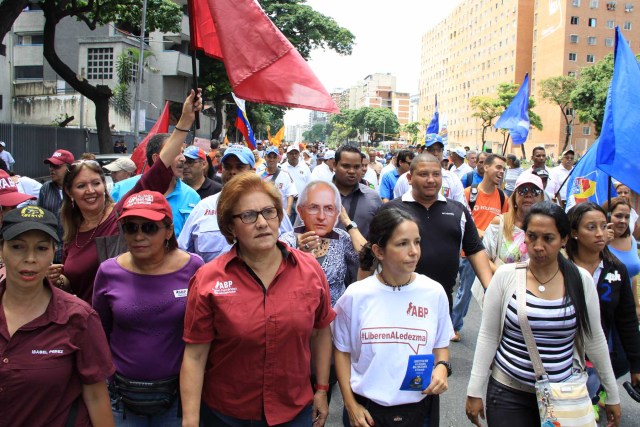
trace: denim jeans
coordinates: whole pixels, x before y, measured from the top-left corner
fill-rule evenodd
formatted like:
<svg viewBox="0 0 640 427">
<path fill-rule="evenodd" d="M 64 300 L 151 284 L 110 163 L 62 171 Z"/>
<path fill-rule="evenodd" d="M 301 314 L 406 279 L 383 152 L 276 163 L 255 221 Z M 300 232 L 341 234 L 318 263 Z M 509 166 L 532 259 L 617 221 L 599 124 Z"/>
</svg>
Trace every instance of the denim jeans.
<svg viewBox="0 0 640 427">
<path fill-rule="evenodd" d="M 202 403 L 201 408 L 201 420 L 200 425 L 204 427 L 268 427 L 266 420 L 245 420 L 227 416 L 213 410 Z M 294 419 L 286 423 L 278 424 L 279 427 L 309 427 L 313 425 L 312 414 L 312 405 L 308 405 L 302 409 Z"/>
<path fill-rule="evenodd" d="M 467 258 L 461 258 L 459 266 L 459 286 L 453 302 L 453 307 L 451 315 L 452 324 L 455 331 L 460 331 L 463 326 L 463 320 L 467 313 L 472 296 L 471 288 L 475 279 L 475 272 L 471 264 Z"/>
<path fill-rule="evenodd" d="M 522 391 L 511 388 L 500 383 L 491 377 L 488 385 L 486 399 L 486 409 L 487 425 L 490 427 L 540 427 L 541 423 L 535 394 Z"/>
<path fill-rule="evenodd" d="M 182 418 L 178 416 L 179 408 L 179 398 L 176 398 L 174 404 L 165 412 L 161 414 L 153 416 L 138 415 L 128 410 L 124 409 L 122 403 L 116 404 L 112 397 L 112 411 L 116 427 L 181 427 L 182 423 Z"/>
</svg>

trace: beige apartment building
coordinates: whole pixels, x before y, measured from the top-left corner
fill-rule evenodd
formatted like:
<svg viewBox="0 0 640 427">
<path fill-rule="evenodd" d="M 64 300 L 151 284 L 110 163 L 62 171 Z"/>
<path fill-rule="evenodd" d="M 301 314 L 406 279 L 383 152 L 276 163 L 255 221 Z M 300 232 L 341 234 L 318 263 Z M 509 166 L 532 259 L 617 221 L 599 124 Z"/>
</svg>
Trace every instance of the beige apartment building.
<svg viewBox="0 0 640 427">
<path fill-rule="evenodd" d="M 441 120 L 447 123 L 450 145 L 482 148 L 482 121 L 472 116 L 470 99 L 475 96 L 496 97 L 498 84 L 508 82 L 521 84 L 527 71 L 531 77 L 531 93 L 537 103 L 534 111 L 542 117 L 544 131 L 532 130 L 525 146 L 528 156 L 534 146 L 544 145 L 549 153 L 559 154 L 568 130 L 559 107 L 540 99 L 537 93 L 537 82 L 557 75 L 579 75 L 581 68 L 595 63 L 613 50 L 614 26 L 618 25 L 624 29 L 625 37 L 638 49 L 637 29 L 640 22 L 632 2 L 592 0 L 467 0 L 461 2 L 444 21 L 426 32 L 422 40 L 419 117 L 428 121 L 433 116 L 435 95 L 437 94 Z M 582 125 L 575 119 L 572 129 L 572 145 L 579 152 L 584 152 L 595 139 L 593 126 Z M 486 132 L 486 139 L 491 142 L 494 152 L 502 149 L 503 135 L 492 128 Z M 508 152 L 521 153 L 520 149 L 515 150 L 509 143 Z"/>
</svg>

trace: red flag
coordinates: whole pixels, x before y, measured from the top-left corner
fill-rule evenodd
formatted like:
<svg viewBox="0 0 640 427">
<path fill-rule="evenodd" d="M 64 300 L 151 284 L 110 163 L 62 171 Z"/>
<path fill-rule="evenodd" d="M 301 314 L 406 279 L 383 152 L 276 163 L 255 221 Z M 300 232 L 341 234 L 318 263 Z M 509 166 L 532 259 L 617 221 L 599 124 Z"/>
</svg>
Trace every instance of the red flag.
<svg viewBox="0 0 640 427">
<path fill-rule="evenodd" d="M 338 107 L 301 55 L 265 14 L 255 0 L 190 0 L 191 4 L 192 38 L 194 47 L 202 48 L 206 54 L 223 60 L 234 93 L 241 98 L 253 102 L 339 113 Z"/>
<path fill-rule="evenodd" d="M 169 102 L 167 101 L 157 121 L 144 139 L 134 150 L 130 159 L 137 165 L 136 174 L 142 173 L 146 165 L 146 147 L 148 142 L 151 137 L 159 133 L 167 133 L 169 124 Z"/>
</svg>

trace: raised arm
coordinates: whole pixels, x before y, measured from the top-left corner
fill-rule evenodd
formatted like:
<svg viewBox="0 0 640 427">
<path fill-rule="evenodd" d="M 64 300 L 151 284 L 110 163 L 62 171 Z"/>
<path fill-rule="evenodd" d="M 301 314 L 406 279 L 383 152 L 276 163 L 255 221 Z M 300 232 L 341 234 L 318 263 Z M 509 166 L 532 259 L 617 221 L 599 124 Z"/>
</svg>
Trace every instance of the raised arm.
<svg viewBox="0 0 640 427">
<path fill-rule="evenodd" d="M 181 116 L 173 132 L 164 145 L 159 155 L 160 159 L 166 167 L 170 167 L 175 158 L 180 154 L 185 139 L 195 120 L 195 113 L 202 109 L 201 89 L 198 89 L 197 95 L 192 88 L 189 95 L 186 99 L 183 105 Z"/>
</svg>

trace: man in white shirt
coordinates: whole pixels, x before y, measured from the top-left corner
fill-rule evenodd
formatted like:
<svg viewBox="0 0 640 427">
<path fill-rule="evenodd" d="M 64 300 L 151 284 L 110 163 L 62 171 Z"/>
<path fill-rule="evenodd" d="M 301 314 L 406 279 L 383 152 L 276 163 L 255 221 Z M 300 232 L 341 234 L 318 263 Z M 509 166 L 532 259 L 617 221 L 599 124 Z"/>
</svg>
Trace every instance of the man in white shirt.
<svg viewBox="0 0 640 427">
<path fill-rule="evenodd" d="M 302 161 L 300 161 L 300 150 L 298 145 L 292 145 L 287 148 L 287 161 L 281 166 L 281 170 L 287 172 L 293 180 L 298 194 L 300 194 L 302 191 L 310 181 L 311 176 L 311 172 L 308 166 Z M 294 203 L 291 209 L 290 221 L 293 224 L 297 215 L 296 211 L 297 197 L 294 199 Z"/>
<path fill-rule="evenodd" d="M 462 147 L 458 147 L 451 152 L 450 158 L 454 165 L 450 170 L 453 174 L 457 176 L 461 181 L 468 173 L 474 171 L 465 161 L 467 153 Z"/>
<path fill-rule="evenodd" d="M 562 153 L 561 164 L 551 169 L 549 182 L 546 191 L 554 198 L 559 191 L 558 199 L 562 201 L 562 206 L 565 206 L 566 202 L 567 184 L 567 178 L 573 169 L 574 161 L 574 150 L 567 150 Z"/>
<path fill-rule="evenodd" d="M 281 170 L 278 165 L 279 157 L 278 148 L 273 146 L 267 148 L 265 152 L 266 166 L 265 170 L 258 174 L 263 180 L 273 182 L 275 186 L 281 194 L 283 202 L 283 207 L 287 216 L 290 216 L 292 209 L 294 198 L 298 196 L 297 190 L 293 181 L 287 172 Z"/>
<path fill-rule="evenodd" d="M 317 181 L 332 182 L 334 174 L 335 168 L 335 150 L 327 150 L 324 154 L 324 162 L 321 164 L 315 167 L 311 173 L 311 177 L 310 181 Z"/>
<path fill-rule="evenodd" d="M 8 170 L 12 170 L 15 163 L 15 161 L 11 154 L 4 148 L 6 148 L 6 144 L 4 141 L 0 141 L 0 159 L 1 159 L 6 163 Z"/>
</svg>

